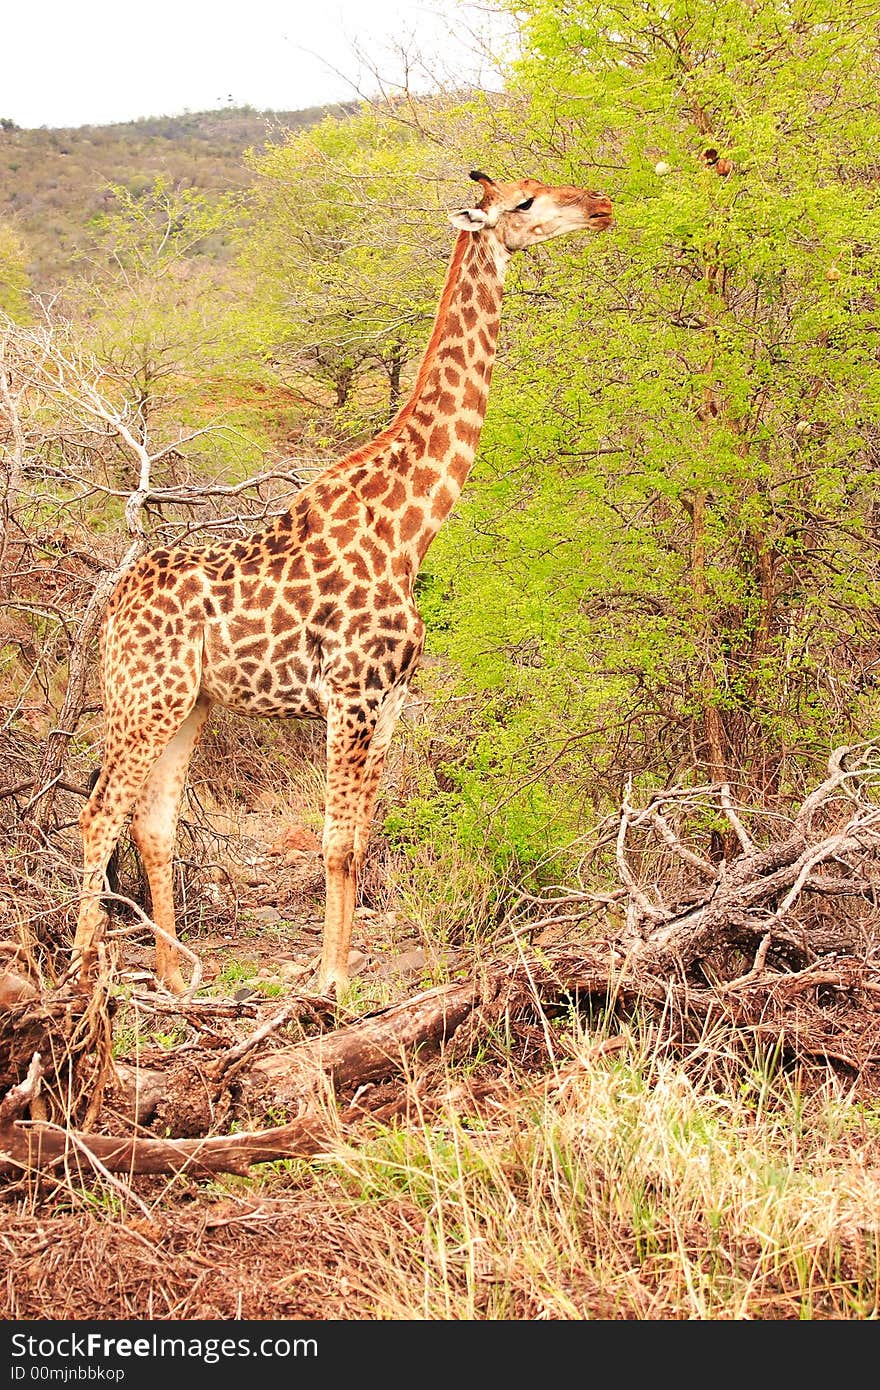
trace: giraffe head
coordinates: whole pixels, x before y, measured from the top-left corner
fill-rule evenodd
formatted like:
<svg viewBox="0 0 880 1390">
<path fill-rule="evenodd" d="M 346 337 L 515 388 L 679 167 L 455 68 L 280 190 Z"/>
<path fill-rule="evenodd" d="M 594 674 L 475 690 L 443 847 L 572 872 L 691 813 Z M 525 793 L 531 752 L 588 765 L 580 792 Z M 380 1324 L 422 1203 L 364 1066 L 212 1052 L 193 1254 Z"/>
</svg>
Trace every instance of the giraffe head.
<svg viewBox="0 0 880 1390">
<path fill-rule="evenodd" d="M 603 194 L 571 186 L 551 187 L 533 179 L 501 184 L 480 171 L 472 171 L 471 176 L 483 189 L 478 207 L 461 209 L 450 214 L 452 224 L 462 230 L 480 232 L 489 228 L 507 252 L 513 252 L 567 233 L 587 228 L 602 230 L 612 222 L 612 202 Z"/>
</svg>

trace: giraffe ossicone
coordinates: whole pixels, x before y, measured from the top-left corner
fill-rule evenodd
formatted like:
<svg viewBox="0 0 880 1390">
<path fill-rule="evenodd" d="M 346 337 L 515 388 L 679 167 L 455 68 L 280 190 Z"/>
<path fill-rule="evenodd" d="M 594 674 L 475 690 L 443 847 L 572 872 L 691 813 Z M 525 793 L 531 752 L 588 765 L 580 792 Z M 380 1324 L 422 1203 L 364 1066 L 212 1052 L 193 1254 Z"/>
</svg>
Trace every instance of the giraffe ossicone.
<svg viewBox="0 0 880 1390">
<path fill-rule="evenodd" d="M 109 601 L 101 633 L 101 674 L 105 721 L 105 752 L 100 776 L 81 815 L 84 877 L 72 962 L 85 982 L 95 973 L 106 919 L 101 904 L 107 865 L 127 817 L 149 881 L 156 934 L 156 974 L 173 993 L 185 993 L 176 940 L 172 866 L 180 803 L 192 754 L 213 704 L 250 716 L 322 718 L 327 724 L 327 785 L 323 842 L 326 900 L 318 989 L 340 995 L 345 989 L 358 874 L 366 855 L 374 806 L 387 750 L 422 649 L 424 631 L 412 590 L 426 550 L 460 495 L 478 446 L 495 355 L 506 268 L 513 252 L 564 234 L 609 226 L 613 209 L 607 196 L 575 187 L 551 187 L 533 179 L 503 183 L 474 170 L 482 194 L 477 205 L 450 213 L 457 236 L 433 327 L 412 391 L 392 422 L 371 442 L 333 463 L 297 495 L 290 509 L 245 540 L 152 550 L 121 578 Z"/>
</svg>

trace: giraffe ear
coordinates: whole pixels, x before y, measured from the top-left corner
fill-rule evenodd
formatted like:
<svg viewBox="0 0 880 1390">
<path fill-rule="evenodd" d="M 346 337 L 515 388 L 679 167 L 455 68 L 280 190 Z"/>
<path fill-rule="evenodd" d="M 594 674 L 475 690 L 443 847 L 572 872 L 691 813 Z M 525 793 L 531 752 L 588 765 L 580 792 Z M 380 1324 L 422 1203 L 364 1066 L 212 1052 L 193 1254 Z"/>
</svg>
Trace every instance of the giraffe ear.
<svg viewBox="0 0 880 1390">
<path fill-rule="evenodd" d="M 449 212 L 449 219 L 453 226 L 460 230 L 478 231 L 489 224 L 489 217 L 481 208 L 466 208 Z"/>
</svg>

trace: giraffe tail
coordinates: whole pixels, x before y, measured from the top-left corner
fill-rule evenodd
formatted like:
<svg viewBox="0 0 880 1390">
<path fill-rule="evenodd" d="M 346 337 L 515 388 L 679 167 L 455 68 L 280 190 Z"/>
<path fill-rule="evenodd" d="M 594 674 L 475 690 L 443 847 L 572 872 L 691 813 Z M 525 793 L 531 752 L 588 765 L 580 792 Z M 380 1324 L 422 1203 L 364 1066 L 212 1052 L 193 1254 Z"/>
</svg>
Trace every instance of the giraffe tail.
<svg viewBox="0 0 880 1390">
<path fill-rule="evenodd" d="M 119 871 L 120 859 L 120 851 L 118 842 L 112 852 L 105 871 L 107 882 L 107 887 L 110 894 L 119 894 L 120 888 L 120 875 Z M 89 795 L 93 791 L 100 777 L 102 769 L 99 764 L 88 777 L 87 788 Z M 112 911 L 114 905 L 112 899 L 102 899 L 102 907 L 108 913 Z"/>
</svg>

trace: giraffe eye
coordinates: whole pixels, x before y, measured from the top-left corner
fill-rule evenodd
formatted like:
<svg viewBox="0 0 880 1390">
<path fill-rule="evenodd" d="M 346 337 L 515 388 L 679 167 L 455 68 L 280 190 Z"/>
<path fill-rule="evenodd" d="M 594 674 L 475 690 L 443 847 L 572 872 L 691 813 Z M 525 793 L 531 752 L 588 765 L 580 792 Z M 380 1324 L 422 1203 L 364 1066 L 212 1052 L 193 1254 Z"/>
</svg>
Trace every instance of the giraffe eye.
<svg viewBox="0 0 880 1390">
<path fill-rule="evenodd" d="M 534 197 L 530 197 L 516 207 L 516 211 L 524 211 L 530 209 L 534 201 Z"/>
</svg>

